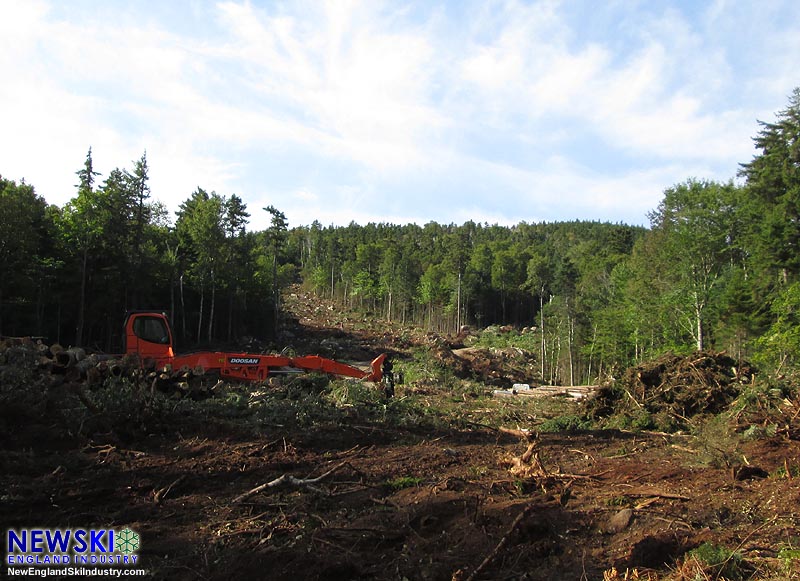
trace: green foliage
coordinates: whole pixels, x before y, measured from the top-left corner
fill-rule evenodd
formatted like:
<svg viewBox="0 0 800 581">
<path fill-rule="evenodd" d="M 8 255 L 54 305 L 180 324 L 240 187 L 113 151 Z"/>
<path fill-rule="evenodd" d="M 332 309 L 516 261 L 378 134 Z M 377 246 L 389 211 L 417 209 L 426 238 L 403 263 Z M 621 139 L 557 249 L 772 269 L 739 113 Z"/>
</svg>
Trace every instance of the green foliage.
<svg viewBox="0 0 800 581">
<path fill-rule="evenodd" d="M 774 471 L 770 474 L 770 478 L 780 479 L 789 478 L 793 479 L 799 477 L 800 477 L 800 465 L 796 464 L 789 465 L 788 463 L 783 466 L 780 466 Z M 800 551 L 797 553 L 800 554 Z"/>
<path fill-rule="evenodd" d="M 785 547 L 780 550 L 778 554 L 778 558 L 786 561 L 787 566 L 791 564 L 792 561 L 800 561 L 800 549 L 785 548 Z"/>
<path fill-rule="evenodd" d="M 436 358 L 432 351 L 428 349 L 416 349 L 413 354 L 413 360 L 404 365 L 405 378 L 408 383 L 416 383 L 434 386 L 441 389 L 453 389 L 457 383 L 453 370 Z"/>
<path fill-rule="evenodd" d="M 766 426 L 752 425 L 743 431 L 741 435 L 744 440 L 755 440 L 774 437 L 777 431 L 777 424 L 770 424 Z"/>
<path fill-rule="evenodd" d="M 753 141 L 759 153 L 748 163 L 742 165 L 740 174 L 746 178 L 748 198 L 745 207 L 747 214 L 749 246 L 754 256 L 753 266 L 767 273 L 763 280 L 774 281 L 777 277 L 786 280 L 790 275 L 794 281 L 800 273 L 800 150 L 797 144 L 800 137 L 800 86 L 791 94 L 787 108 L 777 113 L 775 122 L 760 122 L 761 129 Z"/>
<path fill-rule="evenodd" d="M 654 415 L 642 409 L 629 414 L 622 413 L 614 415 L 605 420 L 602 424 L 604 428 L 640 431 L 655 429 L 662 429 L 665 427 L 658 424 L 657 419 Z M 672 430 L 663 430 L 666 431 L 674 431 Z"/>
<path fill-rule="evenodd" d="M 742 566 L 743 562 L 742 556 L 737 552 L 732 551 L 720 545 L 716 545 L 710 542 L 706 542 L 696 548 L 690 551 L 689 556 L 695 559 L 708 570 L 713 575 L 735 581 L 741 580 L 745 578 L 745 573 Z"/>
<path fill-rule="evenodd" d="M 758 344 L 761 349 L 760 354 L 765 363 L 774 367 L 795 366 L 800 362 L 800 281 L 791 284 L 779 291 L 771 306 L 771 311 L 774 317 L 771 325 L 764 335 L 758 340 Z"/>
<path fill-rule="evenodd" d="M 44 382 L 39 381 L 35 372 L 38 357 L 32 349 L 18 346 L 13 346 L 4 350 L 1 354 L 3 365 L 0 365 L 0 428 L 5 433 L 9 430 L 5 427 L 19 421 L 37 420 L 44 416 L 48 406 L 48 402 L 57 403 L 57 398 L 62 395 L 55 390 L 48 390 Z M 62 406 L 50 405 L 51 409 L 58 410 Z"/>
<path fill-rule="evenodd" d="M 797 391 L 797 387 L 791 383 L 768 377 L 743 386 L 739 395 L 730 407 L 732 414 L 739 418 L 741 422 L 749 421 L 760 426 L 760 431 L 766 431 L 770 424 L 779 423 L 784 409 L 784 400 L 795 398 Z"/>
<path fill-rule="evenodd" d="M 634 505 L 634 500 L 628 496 L 623 495 L 614 497 L 608 500 L 606 504 L 611 507 L 630 507 Z"/>
<path fill-rule="evenodd" d="M 686 330 L 690 333 L 698 350 L 705 349 L 709 325 L 709 313 L 714 307 L 724 268 L 732 263 L 734 247 L 739 242 L 731 237 L 734 231 L 736 190 L 732 182 L 724 184 L 691 179 L 665 191 L 665 196 L 658 209 L 650 214 L 653 230 L 660 235 L 658 265 L 670 263 L 669 275 L 670 293 L 674 293 L 674 303 L 677 315 L 690 322 Z"/>
<path fill-rule="evenodd" d="M 422 478 L 410 476 L 402 476 L 386 481 L 385 485 L 390 491 L 395 492 L 408 488 L 417 487 L 425 481 Z"/>
<path fill-rule="evenodd" d="M 19 313 L 12 313 L 3 308 L 4 303 L 24 305 L 32 303 L 33 297 L 37 296 L 37 288 L 43 281 L 38 277 L 55 264 L 42 256 L 48 244 L 48 238 L 53 232 L 54 228 L 44 200 L 36 194 L 33 187 L 24 183 L 18 184 L 0 177 L 0 274 L 0 335 L 18 333 L 22 328 Z M 41 319 L 36 326 L 41 327 Z"/>
<path fill-rule="evenodd" d="M 700 446 L 699 461 L 717 468 L 725 468 L 741 464 L 742 455 L 740 448 L 741 439 L 726 414 L 721 415 L 709 418 L 704 421 L 699 421 L 694 427 L 694 433 Z"/>
<path fill-rule="evenodd" d="M 382 405 L 384 402 L 380 391 L 360 381 L 340 380 L 332 383 L 329 396 L 331 401 L 338 407 L 342 408 L 362 405 Z"/>
<path fill-rule="evenodd" d="M 501 348 L 512 347 L 534 352 L 539 350 L 540 339 L 536 333 L 531 331 L 524 333 L 515 330 L 505 331 L 501 332 L 499 327 L 495 326 L 491 326 L 484 329 L 475 337 L 470 339 L 469 344 L 472 346 L 492 348 Z"/>
<path fill-rule="evenodd" d="M 594 426 L 593 422 L 589 421 L 585 417 L 576 415 L 562 415 L 546 420 L 536 427 L 541 432 L 574 432 L 592 429 Z"/>
</svg>

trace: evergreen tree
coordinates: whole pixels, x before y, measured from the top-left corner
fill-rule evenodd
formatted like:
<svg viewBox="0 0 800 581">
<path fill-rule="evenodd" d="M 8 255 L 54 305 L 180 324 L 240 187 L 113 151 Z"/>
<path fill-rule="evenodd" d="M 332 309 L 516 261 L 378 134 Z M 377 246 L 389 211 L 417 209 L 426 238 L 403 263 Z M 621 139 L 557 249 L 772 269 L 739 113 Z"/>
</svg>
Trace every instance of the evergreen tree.
<svg viewBox="0 0 800 581">
<path fill-rule="evenodd" d="M 78 303 L 75 342 L 79 345 L 84 344 L 84 332 L 86 321 L 86 308 L 88 279 L 90 272 L 90 254 L 98 248 L 103 233 L 105 218 L 96 193 L 93 188 L 95 176 L 101 175 L 93 170 L 92 151 L 90 147 L 83 168 L 75 173 L 79 176 L 78 195 L 66 205 L 62 214 L 62 234 L 78 260 L 80 275 L 80 290 Z"/>
<path fill-rule="evenodd" d="M 0 336 L 4 333 L 5 308 L 3 303 L 12 297 L 20 304 L 25 303 L 27 293 L 33 294 L 35 267 L 42 258 L 41 250 L 46 232 L 47 209 L 45 201 L 36 194 L 33 187 L 23 182 L 19 185 L 0 176 L 0 274 Z"/>
<path fill-rule="evenodd" d="M 775 123 L 760 122 L 761 129 L 753 141 L 759 152 L 751 161 L 741 166 L 740 174 L 747 179 L 748 205 L 748 221 L 751 225 L 750 247 L 759 265 L 764 265 L 784 283 L 798 278 L 800 274 L 800 87 L 794 89 L 787 108 L 779 112 Z"/>
<path fill-rule="evenodd" d="M 271 255 L 272 269 L 272 295 L 274 312 L 275 316 L 274 321 L 274 327 L 276 334 L 279 326 L 280 300 L 279 270 L 278 266 L 281 252 L 287 240 L 288 222 L 284 213 L 273 206 L 269 205 L 263 209 L 271 215 L 270 226 L 266 233 L 266 237 L 268 249 Z"/>
</svg>

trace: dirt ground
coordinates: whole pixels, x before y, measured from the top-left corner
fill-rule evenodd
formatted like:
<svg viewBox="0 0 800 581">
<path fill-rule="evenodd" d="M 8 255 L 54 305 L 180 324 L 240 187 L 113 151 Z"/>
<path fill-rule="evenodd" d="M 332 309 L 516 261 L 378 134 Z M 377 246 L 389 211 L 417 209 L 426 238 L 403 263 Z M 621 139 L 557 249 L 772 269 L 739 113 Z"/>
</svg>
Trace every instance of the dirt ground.
<svg viewBox="0 0 800 581">
<path fill-rule="evenodd" d="M 687 552 L 708 542 L 735 550 L 743 557 L 731 578 L 800 579 L 800 562 L 778 557 L 781 547 L 800 547 L 800 445 L 794 429 L 739 443 L 735 450 L 716 450 L 713 432 L 704 439 L 682 434 L 612 430 L 542 433 L 530 439 L 476 423 L 458 428 L 389 425 L 374 421 L 304 428 L 276 423 L 253 435 L 215 423 L 180 422 L 162 430 L 119 433 L 113 429 L 87 437 L 59 432 L 45 421 L 28 421 L 22 426 L 5 417 L 0 466 L 3 528 L 93 526 L 129 527 L 141 535 L 140 561 L 157 579 L 347 579 L 448 580 L 487 579 L 613 579 L 634 578 L 705 579 L 687 567 Z M 414 345 L 432 343 L 424 333 L 396 334 L 375 321 L 355 321 L 339 316 L 323 302 L 297 294 L 285 303 L 296 315 L 285 336 L 298 351 L 315 351 L 350 359 L 366 359 L 384 349 L 401 359 Z M 306 480 L 269 488 L 249 495 L 248 491 L 286 475 Z M 414 386 L 398 386 L 399 397 Z"/>
</svg>

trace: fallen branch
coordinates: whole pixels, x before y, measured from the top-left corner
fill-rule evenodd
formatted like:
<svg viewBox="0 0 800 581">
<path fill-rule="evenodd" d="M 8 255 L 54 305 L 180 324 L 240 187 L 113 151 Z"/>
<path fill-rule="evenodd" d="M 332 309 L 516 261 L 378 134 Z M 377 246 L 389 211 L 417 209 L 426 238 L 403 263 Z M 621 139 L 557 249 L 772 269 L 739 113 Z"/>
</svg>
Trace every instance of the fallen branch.
<svg viewBox="0 0 800 581">
<path fill-rule="evenodd" d="M 689 531 L 694 531 L 693 527 L 688 523 L 678 518 L 672 518 L 670 519 L 655 515 L 649 513 L 649 511 L 639 511 L 649 515 L 649 517 L 669 524 L 668 529 L 675 525 L 679 525 L 683 527 Z"/>
<path fill-rule="evenodd" d="M 521 438 L 527 440 L 535 439 L 539 436 L 535 431 L 524 429 L 518 429 L 502 427 L 495 427 L 490 425 L 472 421 L 464 420 L 463 423 L 468 425 L 487 429 L 497 433 L 505 434 Z"/>
<path fill-rule="evenodd" d="M 282 486 L 299 487 L 304 487 L 309 488 L 318 492 L 324 492 L 320 489 L 315 487 L 314 485 L 331 475 L 350 462 L 345 461 L 338 464 L 320 476 L 313 478 L 298 478 L 289 474 L 285 474 L 271 481 L 258 486 L 236 497 L 232 500 L 232 504 L 237 504 L 245 500 L 258 493 L 270 488 L 277 488 Z"/>
<path fill-rule="evenodd" d="M 778 517 L 779 516 L 775 515 L 769 520 L 763 523 L 758 527 L 748 533 L 743 539 L 721 564 L 720 569 L 721 570 L 725 567 L 730 560 L 739 552 L 747 541 L 757 533 L 769 525 L 775 523 Z"/>
<path fill-rule="evenodd" d="M 795 414 L 794 414 L 789 422 L 789 424 L 793 423 L 800 415 L 800 398 L 798 398 L 798 400 L 796 404 L 792 404 L 797 407 L 797 410 Z"/>
<path fill-rule="evenodd" d="M 699 453 L 699 451 L 694 449 L 674 444 L 672 444 L 671 447 L 680 451 L 682 451 L 688 453 L 695 454 Z"/>
<path fill-rule="evenodd" d="M 557 479 L 574 480 L 597 480 L 601 476 L 611 471 L 606 471 L 596 475 L 586 475 L 567 473 L 551 473 L 547 474 L 548 477 Z"/>
<path fill-rule="evenodd" d="M 511 536 L 533 509 L 533 505 L 527 505 L 524 509 L 514 520 L 506 533 L 494 548 L 484 559 L 472 573 L 467 577 L 466 581 L 474 581 L 491 562 L 496 558 L 499 553 L 508 542 Z"/>
<path fill-rule="evenodd" d="M 160 505 L 163 501 L 167 495 L 172 489 L 183 481 L 186 477 L 184 474 L 177 478 L 177 479 L 167 486 L 162 488 L 155 492 L 154 496 L 154 500 L 155 504 Z"/>
<path fill-rule="evenodd" d="M 535 439 L 538 435 L 530 430 L 522 429 L 518 429 L 508 428 L 500 426 L 496 429 L 499 432 L 517 437 L 527 440 Z"/>
<path fill-rule="evenodd" d="M 583 454 L 587 459 L 591 458 L 593 462 L 597 462 L 596 461 L 593 455 L 583 450 L 577 449 L 569 449 L 569 451 L 575 453 L 579 454 Z"/>
</svg>

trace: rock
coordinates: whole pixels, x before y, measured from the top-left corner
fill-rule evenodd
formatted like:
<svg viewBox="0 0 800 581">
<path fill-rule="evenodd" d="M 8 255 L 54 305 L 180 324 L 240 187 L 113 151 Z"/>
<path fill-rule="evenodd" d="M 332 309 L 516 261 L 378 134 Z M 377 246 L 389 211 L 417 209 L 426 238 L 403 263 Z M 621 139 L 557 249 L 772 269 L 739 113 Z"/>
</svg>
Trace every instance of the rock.
<svg viewBox="0 0 800 581">
<path fill-rule="evenodd" d="M 612 516 L 607 523 L 606 530 L 609 533 L 618 533 L 623 531 L 629 526 L 633 516 L 633 510 L 629 508 L 621 510 Z"/>
</svg>

